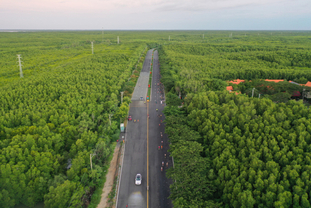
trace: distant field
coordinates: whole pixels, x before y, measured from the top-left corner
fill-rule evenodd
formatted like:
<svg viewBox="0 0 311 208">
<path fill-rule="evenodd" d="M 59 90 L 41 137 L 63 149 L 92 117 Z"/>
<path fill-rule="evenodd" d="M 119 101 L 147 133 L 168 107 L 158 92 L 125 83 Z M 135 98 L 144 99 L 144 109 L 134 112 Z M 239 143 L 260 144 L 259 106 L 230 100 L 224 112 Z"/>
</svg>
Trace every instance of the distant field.
<svg viewBox="0 0 311 208">
<path fill-rule="evenodd" d="M 92 54 L 91 47 L 91 42 L 94 42 L 94 55 L 115 54 L 121 54 L 130 55 L 133 48 L 138 44 L 129 42 L 125 44 L 121 36 L 121 44 L 117 46 L 117 34 L 105 34 L 103 40 L 101 32 L 28 32 L 6 33 L 2 33 L 0 33 L 0 86 L 5 84 L 13 80 L 19 79 L 19 69 L 17 61 L 17 54 L 21 54 L 23 67 L 22 67 L 25 78 L 48 70 L 52 70 L 69 64 L 82 62 Z"/>
<path fill-rule="evenodd" d="M 295 80 L 299 82 L 300 79 L 311 81 L 311 32 L 231 32 L 227 32 L 227 37 L 222 36 L 226 33 L 208 32 L 204 35 L 199 42 L 198 38 L 192 41 L 181 41 L 168 44 L 162 45 L 160 52 L 162 68 L 161 70 L 163 77 L 162 79 L 166 87 L 170 89 L 173 87 L 185 94 L 188 92 L 196 92 L 201 90 L 216 89 L 217 87 L 210 86 L 216 83 L 210 79 L 218 79 L 223 81 L 237 79 L 245 79 L 249 80 L 256 79 L 280 79 Z"/>
</svg>

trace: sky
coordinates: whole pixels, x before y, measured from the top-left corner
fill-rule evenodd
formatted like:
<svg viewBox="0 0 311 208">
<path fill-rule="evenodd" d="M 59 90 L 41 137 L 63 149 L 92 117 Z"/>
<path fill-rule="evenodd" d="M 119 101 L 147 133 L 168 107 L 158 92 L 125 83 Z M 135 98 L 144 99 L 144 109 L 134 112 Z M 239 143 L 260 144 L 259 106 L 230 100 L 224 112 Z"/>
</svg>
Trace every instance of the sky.
<svg viewBox="0 0 311 208">
<path fill-rule="evenodd" d="M 0 29 L 51 29 L 76 30 L 136 30 L 311 30 L 311 0 L 0 0 Z"/>
</svg>

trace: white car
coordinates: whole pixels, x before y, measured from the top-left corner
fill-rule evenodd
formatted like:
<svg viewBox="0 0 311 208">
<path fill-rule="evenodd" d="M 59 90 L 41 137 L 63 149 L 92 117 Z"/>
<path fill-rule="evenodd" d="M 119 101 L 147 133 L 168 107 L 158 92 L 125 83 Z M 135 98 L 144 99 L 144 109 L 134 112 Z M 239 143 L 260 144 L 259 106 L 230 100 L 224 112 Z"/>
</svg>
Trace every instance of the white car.
<svg viewBox="0 0 311 208">
<path fill-rule="evenodd" d="M 141 185 L 142 179 L 142 178 L 141 174 L 136 174 L 135 181 L 135 185 Z"/>
</svg>

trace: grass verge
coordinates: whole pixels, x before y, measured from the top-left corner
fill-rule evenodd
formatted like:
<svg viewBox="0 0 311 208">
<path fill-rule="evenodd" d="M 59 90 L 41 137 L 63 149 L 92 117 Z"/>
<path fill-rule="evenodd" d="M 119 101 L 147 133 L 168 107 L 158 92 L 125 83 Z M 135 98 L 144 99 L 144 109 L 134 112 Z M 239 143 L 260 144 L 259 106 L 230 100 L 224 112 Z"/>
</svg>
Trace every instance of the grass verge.
<svg viewBox="0 0 311 208">
<path fill-rule="evenodd" d="M 88 207 L 89 208 L 96 208 L 100 202 L 102 193 L 102 190 L 106 181 L 106 176 L 108 172 L 109 166 L 110 168 L 110 163 L 113 157 L 114 150 L 117 144 L 117 142 L 113 142 L 110 147 L 110 149 L 112 153 L 109 157 L 104 166 L 103 167 L 103 172 L 106 174 L 103 174 L 103 175 L 91 198 L 91 201 Z"/>
</svg>

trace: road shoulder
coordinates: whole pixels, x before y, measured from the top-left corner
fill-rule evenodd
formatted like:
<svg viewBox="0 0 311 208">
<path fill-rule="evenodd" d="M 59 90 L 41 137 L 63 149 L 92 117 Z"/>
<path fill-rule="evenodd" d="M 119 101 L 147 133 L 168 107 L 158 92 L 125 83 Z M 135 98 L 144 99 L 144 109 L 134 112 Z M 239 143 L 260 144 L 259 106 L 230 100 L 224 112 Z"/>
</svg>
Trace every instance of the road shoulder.
<svg viewBox="0 0 311 208">
<path fill-rule="evenodd" d="M 118 167 L 121 163 L 121 156 L 123 153 L 123 145 L 121 145 L 118 143 L 115 148 L 114 150 L 113 157 L 110 163 L 109 170 L 108 168 L 108 172 L 106 175 L 106 181 L 102 190 L 101 200 L 97 207 L 97 208 L 110 207 L 108 203 L 108 196 L 112 189 L 113 189 L 114 181 L 114 180 L 118 173 Z"/>
</svg>

